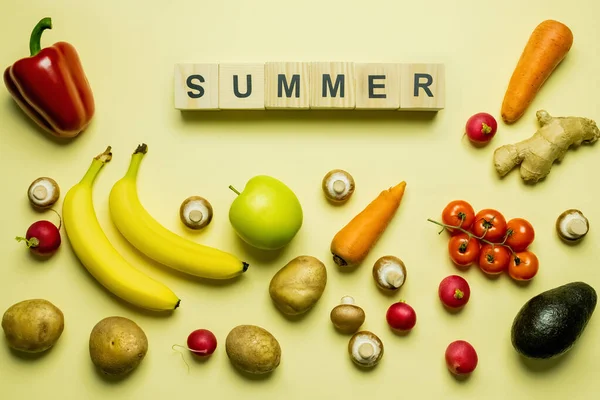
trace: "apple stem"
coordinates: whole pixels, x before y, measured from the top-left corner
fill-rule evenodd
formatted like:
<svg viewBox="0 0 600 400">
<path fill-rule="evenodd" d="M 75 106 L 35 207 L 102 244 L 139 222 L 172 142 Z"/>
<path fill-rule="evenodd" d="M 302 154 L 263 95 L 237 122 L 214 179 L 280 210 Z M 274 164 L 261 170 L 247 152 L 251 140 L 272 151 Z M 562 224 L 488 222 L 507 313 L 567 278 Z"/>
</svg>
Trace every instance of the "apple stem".
<svg viewBox="0 0 600 400">
<path fill-rule="evenodd" d="M 241 193 L 231 185 L 230 184 L 229 189 L 230 189 L 238 195 L 242 194 Z"/>
</svg>

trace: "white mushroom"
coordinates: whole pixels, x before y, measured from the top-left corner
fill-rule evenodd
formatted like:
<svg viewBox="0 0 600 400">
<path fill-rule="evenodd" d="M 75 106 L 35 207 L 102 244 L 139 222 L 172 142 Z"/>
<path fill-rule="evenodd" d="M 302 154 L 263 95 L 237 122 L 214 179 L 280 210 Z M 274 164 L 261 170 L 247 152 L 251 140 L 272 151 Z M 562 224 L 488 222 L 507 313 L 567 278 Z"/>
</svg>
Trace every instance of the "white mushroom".
<svg viewBox="0 0 600 400">
<path fill-rule="evenodd" d="M 327 173 L 323 179 L 322 184 L 322 188 L 327 199 L 335 203 L 342 203 L 348 200 L 353 194 L 355 187 L 355 182 L 351 175 L 346 171 L 338 169 L 334 169 Z"/>
<path fill-rule="evenodd" d="M 402 260 L 394 256 L 383 256 L 376 261 L 373 267 L 373 276 L 377 285 L 382 289 L 394 291 L 402 287 L 406 280 L 407 274 L 406 268 Z"/>
<path fill-rule="evenodd" d="M 354 334 L 350 340 L 348 346 L 348 352 L 353 362 L 358 365 L 364 367 L 375 367 L 381 359 L 384 353 L 384 349 L 382 341 L 373 333 L 368 331 L 361 331 Z"/>
<path fill-rule="evenodd" d="M 201 229 L 207 226 L 211 222 L 213 215 L 213 210 L 211 205 L 205 198 L 198 196 L 191 196 L 182 203 L 180 207 L 180 217 L 183 223 L 188 227 L 192 229 Z"/>
<path fill-rule="evenodd" d="M 363 309 L 356 305 L 354 299 L 350 296 L 344 296 L 341 300 L 341 304 L 332 309 L 330 314 L 330 318 L 336 329 L 343 333 L 355 333 L 365 321 L 365 314 Z"/>
<path fill-rule="evenodd" d="M 48 177 L 40 177 L 31 183 L 28 189 L 28 198 L 31 205 L 36 209 L 43 210 L 50 208 L 57 202 L 60 196 L 60 190 L 56 181 Z"/>
<path fill-rule="evenodd" d="M 563 212 L 558 218 L 556 222 L 556 228 L 558 233 L 561 238 L 569 242 L 575 242 L 583 238 L 589 232 L 589 221 L 580 210 L 570 209 Z"/>
</svg>

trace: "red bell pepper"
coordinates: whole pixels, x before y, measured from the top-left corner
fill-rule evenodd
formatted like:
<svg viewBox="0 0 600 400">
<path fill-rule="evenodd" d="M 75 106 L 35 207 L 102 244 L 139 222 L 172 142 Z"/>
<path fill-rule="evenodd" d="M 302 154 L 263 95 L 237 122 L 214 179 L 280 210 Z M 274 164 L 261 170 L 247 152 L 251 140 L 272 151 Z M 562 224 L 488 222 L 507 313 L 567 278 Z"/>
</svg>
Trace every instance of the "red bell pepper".
<svg viewBox="0 0 600 400">
<path fill-rule="evenodd" d="M 31 56 L 17 61 L 4 71 L 4 83 L 15 101 L 26 114 L 42 128 L 53 136 L 64 138 L 72 138 L 78 135 L 88 127 L 95 112 L 94 98 L 88 81 L 75 48 L 71 44 L 64 42 L 58 42 L 52 46 L 41 49 L 41 38 L 43 30 L 52 28 L 51 18 L 43 18 L 33 29 L 30 39 L 30 50 Z"/>
</svg>

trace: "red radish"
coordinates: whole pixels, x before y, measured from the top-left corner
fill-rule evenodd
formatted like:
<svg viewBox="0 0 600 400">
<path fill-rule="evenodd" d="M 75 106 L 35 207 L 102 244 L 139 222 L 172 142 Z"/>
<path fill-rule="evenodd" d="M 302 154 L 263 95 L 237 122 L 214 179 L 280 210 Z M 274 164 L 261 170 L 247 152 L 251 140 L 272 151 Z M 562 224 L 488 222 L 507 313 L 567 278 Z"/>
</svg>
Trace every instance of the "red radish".
<svg viewBox="0 0 600 400">
<path fill-rule="evenodd" d="M 386 314 L 386 319 L 390 327 L 395 330 L 402 331 L 409 331 L 415 326 L 416 322 L 416 314 L 413 308 L 409 305 L 402 301 L 390 305 Z"/>
<path fill-rule="evenodd" d="M 25 241 L 32 253 L 42 256 L 49 256 L 55 253 L 61 244 L 60 227 L 56 227 L 52 222 L 45 220 L 34 222 L 27 230 L 25 237 L 16 237 L 16 241 Z"/>
<path fill-rule="evenodd" d="M 463 340 L 458 340 L 449 344 L 445 352 L 445 358 L 448 369 L 455 375 L 460 376 L 469 374 L 474 371 L 478 363 L 478 356 L 473 346 L 469 343 Z"/>
<path fill-rule="evenodd" d="M 216 349 L 217 345 L 217 340 L 215 336 L 211 331 L 204 329 L 199 329 L 194 331 L 188 336 L 187 343 L 188 349 L 195 354 L 201 356 L 208 356 L 214 353 Z"/>
<path fill-rule="evenodd" d="M 470 117 L 467 122 L 465 130 L 470 141 L 477 144 L 483 144 L 488 142 L 495 136 L 497 129 L 497 122 L 493 116 L 487 113 L 480 112 Z"/>
<path fill-rule="evenodd" d="M 452 309 L 457 309 L 466 305 L 470 297 L 470 288 L 467 281 L 463 278 L 457 275 L 450 275 L 443 279 L 440 283 L 438 290 L 438 294 L 440 299 L 444 305 Z"/>
</svg>

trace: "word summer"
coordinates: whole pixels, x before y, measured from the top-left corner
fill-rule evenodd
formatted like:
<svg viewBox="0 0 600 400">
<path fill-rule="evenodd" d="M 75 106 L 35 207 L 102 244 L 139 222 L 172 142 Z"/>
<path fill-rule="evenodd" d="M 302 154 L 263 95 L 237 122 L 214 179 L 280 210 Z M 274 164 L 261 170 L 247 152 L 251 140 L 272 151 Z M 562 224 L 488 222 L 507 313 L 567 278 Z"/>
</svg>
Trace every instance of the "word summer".
<svg viewBox="0 0 600 400">
<path fill-rule="evenodd" d="M 435 111 L 443 109 L 445 104 L 445 72 L 443 64 L 358 63 L 346 62 L 271 62 L 269 63 L 227 64 L 205 63 L 201 64 L 189 63 L 176 64 L 174 74 L 174 96 L 175 108 L 181 110 L 250 110 L 279 109 L 283 110 L 332 109 Z"/>
</svg>

